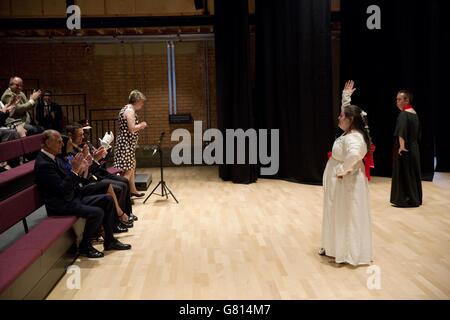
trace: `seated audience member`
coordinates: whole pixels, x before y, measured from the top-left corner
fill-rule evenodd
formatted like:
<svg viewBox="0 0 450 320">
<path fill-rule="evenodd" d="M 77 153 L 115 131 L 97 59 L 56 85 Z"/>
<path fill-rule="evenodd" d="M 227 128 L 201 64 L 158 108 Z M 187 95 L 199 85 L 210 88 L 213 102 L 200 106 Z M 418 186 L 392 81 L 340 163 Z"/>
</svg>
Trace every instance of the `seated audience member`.
<svg viewBox="0 0 450 320">
<path fill-rule="evenodd" d="M 45 204 L 48 215 L 73 215 L 85 218 L 86 223 L 82 240 L 79 246 L 79 254 L 92 258 L 98 258 L 103 257 L 103 253 L 95 249 L 91 243 L 101 225 L 103 225 L 105 235 L 104 242 L 104 250 L 127 250 L 131 248 L 131 245 L 122 243 L 113 236 L 113 222 L 116 214 L 113 200 L 110 195 L 104 194 L 87 194 L 81 185 L 81 178 L 89 168 L 89 160 L 84 157 L 82 153 L 77 153 L 71 161 L 72 168 L 70 172 L 64 169 L 64 164 L 60 158 L 56 157 L 62 150 L 62 138 L 59 132 L 52 130 L 47 130 L 43 132 L 42 148 L 37 157 L 34 168 L 36 177 L 36 182 Z"/>
<path fill-rule="evenodd" d="M 24 128 L 27 130 L 27 134 L 30 135 L 40 133 L 44 130 L 38 126 L 32 125 L 32 120 L 30 112 L 36 104 L 37 99 L 41 96 L 41 90 L 35 91 L 31 94 L 30 99 L 28 99 L 23 92 L 23 80 L 18 77 L 12 77 L 9 84 L 9 88 L 5 90 L 1 98 L 1 102 L 6 105 L 13 99 L 18 96 L 19 98 L 16 105 L 15 111 L 12 117 L 14 119 L 21 119 L 24 124 Z"/>
<path fill-rule="evenodd" d="M 100 180 L 104 180 L 112 184 L 120 205 L 128 215 L 123 217 L 122 221 L 126 223 L 129 221 L 136 221 L 137 217 L 132 212 L 131 193 L 130 195 L 129 184 L 127 178 L 109 173 L 106 169 L 106 163 L 101 164 L 100 162 L 105 156 L 107 152 L 103 146 L 97 149 L 91 144 L 83 142 L 84 136 L 84 130 L 79 124 L 75 123 L 74 124 L 66 127 L 66 132 L 69 137 L 71 137 L 73 143 L 77 148 L 83 149 L 85 145 L 88 145 L 87 153 L 91 154 L 95 161 L 90 168 L 90 173 Z"/>
<path fill-rule="evenodd" d="M 21 124 L 16 126 L 13 122 L 6 122 L 11 119 L 10 117 L 15 111 L 16 103 L 19 98 L 15 98 L 10 101 L 6 106 L 0 101 L 0 143 L 17 139 L 26 135 L 26 131 Z M 0 163 L 0 172 L 4 171 L 20 165 L 22 159 L 19 158 L 15 159 L 11 159 L 6 162 Z"/>
<path fill-rule="evenodd" d="M 90 193 L 95 194 L 100 190 L 104 191 L 111 196 L 114 202 L 117 216 L 114 220 L 113 232 L 116 233 L 127 232 L 129 228 L 133 227 L 132 222 L 128 222 L 128 217 L 122 209 L 119 204 L 115 193 L 111 183 L 105 180 L 98 181 L 89 177 L 89 172 L 85 171 L 85 176 L 82 177 L 81 182 L 86 193 Z M 63 143 L 62 152 L 56 156 L 63 160 L 62 164 L 64 169 L 69 173 L 72 169 L 71 161 L 75 157 L 77 152 L 73 149 L 73 145 L 72 141 L 70 137 L 66 135 L 62 135 Z M 127 219 L 125 222 L 125 218 Z"/>
<path fill-rule="evenodd" d="M 6 120 L 15 112 L 16 104 L 19 98 L 15 98 L 10 101 L 6 106 L 0 100 L 0 142 L 8 141 L 20 138 L 21 134 L 13 127 L 7 125 Z M 27 132 L 22 131 L 23 136 Z"/>
<path fill-rule="evenodd" d="M 60 105 L 56 103 L 51 100 L 52 95 L 51 91 L 45 90 L 43 94 L 36 107 L 36 123 L 40 126 L 46 129 L 53 129 L 62 133 L 63 129 L 63 118 L 62 109 Z"/>
</svg>

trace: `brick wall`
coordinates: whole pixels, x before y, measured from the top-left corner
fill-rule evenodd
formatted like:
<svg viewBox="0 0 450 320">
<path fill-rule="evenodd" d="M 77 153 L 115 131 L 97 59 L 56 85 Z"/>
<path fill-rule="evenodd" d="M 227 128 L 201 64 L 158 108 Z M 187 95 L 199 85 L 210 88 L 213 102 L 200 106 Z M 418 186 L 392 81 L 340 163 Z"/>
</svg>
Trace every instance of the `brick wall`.
<svg viewBox="0 0 450 320">
<path fill-rule="evenodd" d="M 162 130 L 166 132 L 164 148 L 169 148 L 177 142 L 170 142 L 170 132 L 177 128 L 186 128 L 193 132 L 193 125 L 170 125 L 168 120 L 169 106 L 167 72 L 167 46 L 163 43 L 89 44 L 15 44 L 0 47 L 0 78 L 5 79 L 13 75 L 20 75 L 25 81 L 25 88 L 35 85 L 35 81 L 27 85 L 26 79 L 39 79 L 41 89 L 49 89 L 56 93 L 86 93 L 88 111 L 95 109 L 119 109 L 126 104 L 129 92 L 133 89 L 141 90 L 148 98 L 144 109 L 139 112 L 140 120 L 145 120 L 150 126 L 140 135 L 140 147 L 156 143 Z M 177 113 L 191 113 L 194 119 L 203 121 L 203 130 L 207 129 L 207 109 L 206 102 L 209 95 L 211 126 L 216 128 L 215 66 L 213 41 L 193 41 L 175 43 L 177 94 Z M 117 111 L 95 112 L 91 118 L 117 118 Z M 205 87 L 206 81 L 205 44 L 209 73 L 209 94 Z"/>
</svg>

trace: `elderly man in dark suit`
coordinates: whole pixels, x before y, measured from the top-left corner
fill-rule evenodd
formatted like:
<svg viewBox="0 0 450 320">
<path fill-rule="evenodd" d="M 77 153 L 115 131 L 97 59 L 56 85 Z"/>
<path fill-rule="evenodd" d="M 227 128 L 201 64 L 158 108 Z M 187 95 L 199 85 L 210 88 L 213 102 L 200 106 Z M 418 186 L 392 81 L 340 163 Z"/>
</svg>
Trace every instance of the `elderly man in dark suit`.
<svg viewBox="0 0 450 320">
<path fill-rule="evenodd" d="M 86 219 L 86 223 L 82 241 L 79 247 L 79 254 L 92 258 L 98 258 L 103 257 L 103 253 L 97 250 L 92 246 L 91 242 L 100 226 L 103 225 L 105 234 L 104 239 L 104 250 L 126 250 L 131 248 L 131 245 L 122 243 L 113 237 L 113 221 L 116 214 L 113 199 L 108 194 L 92 194 L 92 190 L 87 194 L 80 185 L 81 178 L 86 171 L 89 170 L 89 159 L 85 159 L 82 153 L 78 153 L 72 160 L 72 170 L 69 174 L 63 167 L 62 160 L 55 156 L 61 152 L 62 144 L 62 139 L 60 133 L 54 130 L 46 130 L 43 134 L 42 148 L 36 159 L 34 170 L 35 170 L 37 184 L 45 203 L 48 215 L 75 215 Z"/>
</svg>

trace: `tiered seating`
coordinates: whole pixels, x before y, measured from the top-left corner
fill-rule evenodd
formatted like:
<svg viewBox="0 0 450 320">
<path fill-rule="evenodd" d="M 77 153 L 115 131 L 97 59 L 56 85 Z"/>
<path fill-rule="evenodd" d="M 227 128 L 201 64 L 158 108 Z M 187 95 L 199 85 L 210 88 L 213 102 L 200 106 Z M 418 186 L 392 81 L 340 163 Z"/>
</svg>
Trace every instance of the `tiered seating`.
<svg viewBox="0 0 450 320">
<path fill-rule="evenodd" d="M 5 199 L 13 194 L 17 191 L 26 188 L 34 183 L 34 160 L 33 160 L 11 169 L 0 173 L 0 200 Z M 41 134 L 1 143 L 0 146 L 0 162 L 16 159 L 22 156 L 27 156 L 40 150 L 42 136 Z"/>
<path fill-rule="evenodd" d="M 0 188 L 1 192 L 0 207 L 0 234 L 22 221 L 26 233 L 10 246 L 0 253 L 0 299 L 43 299 L 64 274 L 67 266 L 74 261 L 76 251 L 71 249 L 84 228 L 84 219 L 79 219 L 74 216 L 54 217 L 47 217 L 29 231 L 26 218 L 40 208 L 43 204 L 34 181 L 34 160 L 0 174 Z M 5 161 L 33 153 L 40 149 L 41 136 L 37 135 L 0 144 L 0 161 Z"/>
</svg>

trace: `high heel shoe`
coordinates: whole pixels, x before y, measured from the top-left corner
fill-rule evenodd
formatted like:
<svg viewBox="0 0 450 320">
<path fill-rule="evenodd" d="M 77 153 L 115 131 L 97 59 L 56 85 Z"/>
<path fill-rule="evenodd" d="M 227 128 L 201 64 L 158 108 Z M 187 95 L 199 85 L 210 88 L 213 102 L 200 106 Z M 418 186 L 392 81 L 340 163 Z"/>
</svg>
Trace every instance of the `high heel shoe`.
<svg viewBox="0 0 450 320">
<path fill-rule="evenodd" d="M 119 224 L 121 224 L 123 227 L 128 228 L 133 228 L 134 224 L 133 226 L 133 221 L 121 221 L 120 219 Z"/>
<path fill-rule="evenodd" d="M 129 215 L 127 220 L 123 220 L 122 218 L 125 214 L 126 213 L 122 213 L 119 217 L 118 215 L 119 220 L 118 224 L 125 228 L 132 228 L 133 226 L 133 219 L 131 219 L 131 215 L 130 217 Z"/>
<path fill-rule="evenodd" d="M 145 196 L 145 193 L 130 193 L 131 195 L 132 196 L 140 198 L 141 197 Z"/>
</svg>

